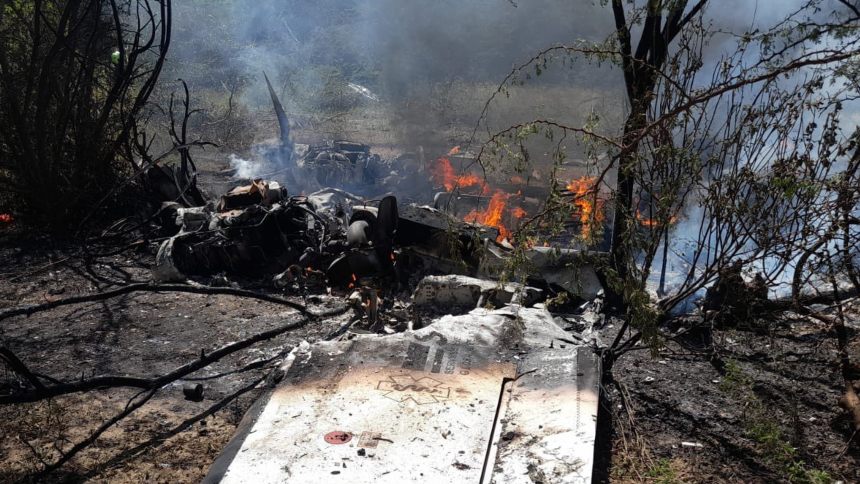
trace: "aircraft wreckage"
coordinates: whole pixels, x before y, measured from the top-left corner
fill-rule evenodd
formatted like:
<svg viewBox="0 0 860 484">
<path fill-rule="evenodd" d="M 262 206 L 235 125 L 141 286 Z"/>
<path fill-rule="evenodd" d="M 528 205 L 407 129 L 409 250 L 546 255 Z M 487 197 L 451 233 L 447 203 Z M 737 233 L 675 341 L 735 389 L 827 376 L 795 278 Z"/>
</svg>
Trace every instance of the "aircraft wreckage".
<svg viewBox="0 0 860 484">
<path fill-rule="evenodd" d="M 158 253 L 152 277 L 159 281 L 236 277 L 268 278 L 289 296 L 341 298 L 354 302 L 355 312 L 340 331 L 321 342 L 301 344 L 288 355 L 265 395 L 249 410 L 232 440 L 211 468 L 205 482 L 317 482 L 336 480 L 354 483 L 453 482 L 590 482 L 593 467 L 600 375 L 596 326 L 601 285 L 595 268 L 600 252 L 534 246 L 523 253 L 531 268 L 529 277 L 516 283 L 500 281 L 513 255 L 501 224 L 459 214 L 450 207 L 477 199 L 444 192 L 433 205 L 402 204 L 392 195 L 371 199 L 327 186 L 306 195 L 290 195 L 287 188 L 298 179 L 343 186 L 340 181 L 376 178 L 386 164 L 360 143 L 337 141 L 300 149 L 292 143 L 285 113 L 269 84 L 282 140 L 271 155 L 289 161 L 281 181 L 252 180 L 207 203 L 196 189 L 187 196 L 171 196 L 171 183 L 163 183 L 166 200 L 160 213 L 166 238 Z M 562 293 L 570 303 L 560 306 L 551 303 Z M 163 170 L 151 179 L 170 175 Z"/>
</svg>

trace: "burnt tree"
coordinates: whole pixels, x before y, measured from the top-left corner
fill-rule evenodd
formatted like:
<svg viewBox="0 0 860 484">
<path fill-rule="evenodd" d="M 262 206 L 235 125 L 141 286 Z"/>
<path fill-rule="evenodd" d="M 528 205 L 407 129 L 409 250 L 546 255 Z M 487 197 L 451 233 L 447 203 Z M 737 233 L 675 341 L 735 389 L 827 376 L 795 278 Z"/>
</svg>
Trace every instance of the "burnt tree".
<svg viewBox="0 0 860 484">
<path fill-rule="evenodd" d="M 33 223 L 62 228 L 80 218 L 89 205 L 113 184 L 120 173 L 131 168 L 117 160 L 117 154 L 132 132 L 138 115 L 155 87 L 170 44 L 171 0 L 96 1 L 70 0 L 55 2 L 32 0 L 1 3 L 0 9 L 0 36 L 4 46 L 0 53 L 0 156 L 3 164 L 0 181 Z"/>
<path fill-rule="evenodd" d="M 654 92 L 660 71 L 668 58 L 669 46 L 683 29 L 705 6 L 708 0 L 699 0 L 688 10 L 689 1 L 649 0 L 647 6 L 640 36 L 635 48 L 632 42 L 632 22 L 630 22 L 622 0 L 612 0 L 612 8 L 629 109 L 623 128 L 622 143 L 624 147 L 619 156 L 617 189 L 614 214 L 611 258 L 613 267 L 621 280 L 626 280 L 630 271 L 629 264 L 631 259 L 630 248 L 626 241 L 628 234 L 635 222 L 634 201 L 635 171 L 642 130 L 646 127 L 648 111 L 655 96 Z M 611 299 L 612 304 L 619 305 L 623 302 L 620 294 L 615 293 Z"/>
</svg>

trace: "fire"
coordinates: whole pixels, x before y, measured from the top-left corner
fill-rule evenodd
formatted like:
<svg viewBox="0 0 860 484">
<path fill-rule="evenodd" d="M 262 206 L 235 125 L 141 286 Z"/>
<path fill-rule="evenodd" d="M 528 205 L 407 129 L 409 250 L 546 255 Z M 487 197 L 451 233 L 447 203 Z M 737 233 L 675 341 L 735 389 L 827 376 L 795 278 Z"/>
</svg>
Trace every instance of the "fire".
<svg viewBox="0 0 860 484">
<path fill-rule="evenodd" d="M 12 215 L 8 213 L 0 213 L 0 223 L 12 223 L 14 219 Z"/>
<path fill-rule="evenodd" d="M 444 186 L 447 191 L 452 191 L 456 188 L 462 188 L 474 186 L 480 186 L 483 193 L 488 189 L 482 178 L 477 175 L 471 173 L 457 174 L 447 155 L 439 158 L 431 170 L 433 181 Z"/>
<path fill-rule="evenodd" d="M 497 228 L 499 231 L 499 236 L 496 241 L 501 241 L 510 237 L 510 232 L 505 226 L 502 221 L 507 200 L 511 195 L 500 190 L 496 190 L 489 202 L 487 209 L 483 211 L 475 210 L 472 211 L 463 218 L 467 222 L 476 223 Z"/>
<path fill-rule="evenodd" d="M 445 155 L 438 158 L 431 170 L 432 179 L 437 186 L 442 185 L 449 193 L 458 188 L 475 187 L 479 188 L 482 195 L 491 196 L 486 210 L 473 210 L 464 217 L 463 221 L 494 227 L 499 230 L 498 241 L 511 238 L 512 232 L 505 224 L 505 220 L 515 227 L 529 214 L 522 206 L 507 206 L 510 197 L 522 197 L 522 189 L 515 194 L 505 192 L 497 188 L 491 188 L 483 178 L 473 173 L 457 173 L 449 157 L 460 153 L 460 146 L 455 146 Z M 578 218 L 581 224 L 581 236 L 587 240 L 592 236 L 593 228 L 602 224 L 605 217 L 601 201 L 597 198 L 596 177 L 585 176 L 568 182 L 566 189 L 573 198 L 572 203 L 576 208 L 574 216 Z M 510 178 L 510 182 L 515 185 L 526 185 L 526 180 L 517 174 Z M 544 246 L 548 245 L 545 241 Z"/>
<path fill-rule="evenodd" d="M 604 215 L 602 210 L 595 210 L 594 198 L 590 192 L 594 191 L 594 186 L 596 182 L 596 177 L 583 176 L 583 177 L 573 180 L 566 186 L 567 190 L 575 196 L 573 203 L 579 210 L 579 218 L 582 225 L 582 236 L 587 239 L 591 236 L 592 228 L 592 223 L 598 224 L 602 223 L 604 219 Z"/>
<path fill-rule="evenodd" d="M 637 209 L 636 218 L 641 226 L 651 228 L 658 227 L 662 225 L 660 221 L 646 217 Z M 668 224 L 671 225 L 675 224 L 678 220 L 678 216 L 671 216 L 669 220 Z"/>
</svg>

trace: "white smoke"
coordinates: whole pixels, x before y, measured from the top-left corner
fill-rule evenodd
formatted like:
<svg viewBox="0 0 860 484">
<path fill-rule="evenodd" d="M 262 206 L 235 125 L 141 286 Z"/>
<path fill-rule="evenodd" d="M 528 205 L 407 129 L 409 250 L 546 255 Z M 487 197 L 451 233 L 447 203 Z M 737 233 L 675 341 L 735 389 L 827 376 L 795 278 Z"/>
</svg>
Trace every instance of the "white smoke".
<svg viewBox="0 0 860 484">
<path fill-rule="evenodd" d="M 260 178 L 263 174 L 263 165 L 260 161 L 246 160 L 234 154 L 229 154 L 229 163 L 231 168 L 236 171 L 235 177 L 243 179 L 251 179 Z"/>
</svg>

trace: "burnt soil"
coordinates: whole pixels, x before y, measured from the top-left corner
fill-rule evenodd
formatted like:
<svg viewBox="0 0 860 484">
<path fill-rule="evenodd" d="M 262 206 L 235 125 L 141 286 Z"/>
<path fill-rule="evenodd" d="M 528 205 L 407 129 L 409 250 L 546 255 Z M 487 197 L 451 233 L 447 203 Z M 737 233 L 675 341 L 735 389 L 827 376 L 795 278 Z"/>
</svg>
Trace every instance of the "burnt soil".
<svg viewBox="0 0 860 484">
<path fill-rule="evenodd" d="M 160 376 L 214 349 L 284 324 L 295 311 L 277 304 L 233 296 L 138 292 L 108 300 L 62 307 L 28 316 L 19 316 L 0 322 L 0 339 L 34 371 L 66 382 L 91 375 L 126 374 L 147 377 Z M 136 444 L 171 429 L 263 375 L 275 362 L 266 368 L 198 382 L 204 385 L 204 399 L 200 402 L 185 401 L 180 382 L 164 388 L 149 403 L 112 428 L 50 480 L 76 480 L 88 478 L 95 482 L 198 482 L 231 436 L 242 415 L 262 390 L 246 393 L 212 416 L 146 452 L 100 470 L 100 465 Z M 0 243 L 0 267 L 6 268 L 0 278 L 0 309 L 107 290 L 127 283 L 148 281 L 155 245 L 117 255 L 83 260 L 76 251 L 47 242 L 6 237 Z M 3 406 L 0 421 L 0 482 L 16 482 L 42 467 L 42 461 L 53 462 L 59 456 L 58 449 L 68 449 L 122 409 L 137 390 L 109 389 L 35 403 Z M 232 355 L 192 375 L 204 377 L 242 367 L 251 362 L 275 356 L 303 340 L 315 341 L 343 324 L 337 318 L 295 330 Z M 16 379 L 5 369 L 0 372 L 0 386 L 14 383 Z M 310 306 L 327 308 L 327 301 L 320 300 Z M 245 283 L 243 287 L 274 292 Z"/>
<path fill-rule="evenodd" d="M 598 449 L 602 479 L 617 482 L 755 482 L 831 480 L 860 483 L 860 445 L 852 437 L 847 419 L 836 404 L 843 384 L 837 363 L 835 338 L 830 328 L 814 320 L 775 315 L 744 329 L 718 329 L 712 333 L 714 353 L 695 338 L 669 342 L 655 353 L 645 349 L 622 356 L 612 372 L 615 382 L 605 381 L 600 433 L 605 443 Z M 74 305 L 0 321 L 0 339 L 36 372 L 64 380 L 103 374 L 161 375 L 198 357 L 202 353 L 282 324 L 293 312 L 284 306 L 235 296 L 137 292 L 101 302 Z M 230 437 L 243 414 L 260 393 L 260 388 L 244 394 L 210 417 L 136 455 L 123 457 L 122 452 L 174 427 L 263 375 L 267 368 L 202 381 L 205 391 L 203 402 L 185 401 L 180 383 L 163 388 L 152 401 L 113 428 L 47 480 L 106 482 L 198 482 Z M 23 236 L 8 226 L 0 230 L 0 309 L 101 291 L 133 282 L 147 282 L 157 243 L 145 243 L 115 255 L 83 257 L 76 245 Z M 0 421 L 0 483 L 25 480 L 123 408 L 136 391 L 112 388 L 35 403 L 3 406 Z M 254 346 L 194 374 L 199 377 L 234 369 L 256 360 L 275 356 L 303 340 L 315 341 L 343 324 L 336 319 L 308 326 Z M 860 307 L 855 303 L 848 314 L 854 342 L 851 358 L 860 362 L 860 348 L 855 333 L 860 326 Z M 239 281 L 243 287 L 274 293 L 266 281 Z M 15 383 L 12 373 L 0 372 L 0 386 Z M 313 306 L 334 304 L 330 298 L 310 301 Z"/>
<path fill-rule="evenodd" d="M 732 328 L 716 329 L 709 333 L 669 341 L 655 354 L 646 349 L 622 356 L 613 370 L 614 381 L 604 381 L 605 396 L 603 409 L 611 422 L 611 457 L 607 474 L 612 482 L 860 482 L 860 440 L 852 432 L 850 422 L 837 403 L 844 390 L 834 331 L 822 322 L 789 314 L 776 314 Z M 860 343 L 856 334 L 860 327 L 860 303 L 848 302 L 846 316 L 853 342 L 849 351 L 853 362 L 860 360 Z"/>
</svg>

